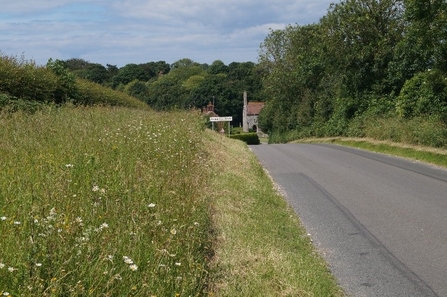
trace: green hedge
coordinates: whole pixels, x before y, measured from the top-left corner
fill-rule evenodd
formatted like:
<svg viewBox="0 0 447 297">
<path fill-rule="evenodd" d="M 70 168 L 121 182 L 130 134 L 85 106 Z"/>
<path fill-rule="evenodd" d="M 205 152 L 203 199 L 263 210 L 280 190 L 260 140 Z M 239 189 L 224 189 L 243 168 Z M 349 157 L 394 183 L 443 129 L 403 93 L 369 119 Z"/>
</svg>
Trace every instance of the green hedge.
<svg viewBox="0 0 447 297">
<path fill-rule="evenodd" d="M 62 104 L 69 102 L 75 104 L 90 105 L 120 106 L 147 109 L 151 108 L 144 102 L 136 98 L 90 81 L 78 78 L 65 67 L 62 61 L 58 60 L 54 61 L 50 59 L 45 67 L 36 65 L 34 61 L 28 61 L 21 57 L 5 56 L 0 51 L 0 110 L 4 110 L 15 111 L 20 110 L 33 112 L 45 104 L 50 103 Z"/>
<path fill-rule="evenodd" d="M 245 142 L 250 145 L 256 145 L 260 144 L 260 141 L 258 136 L 257 133 L 246 133 L 242 134 L 230 135 L 231 138 L 240 140 Z"/>
</svg>

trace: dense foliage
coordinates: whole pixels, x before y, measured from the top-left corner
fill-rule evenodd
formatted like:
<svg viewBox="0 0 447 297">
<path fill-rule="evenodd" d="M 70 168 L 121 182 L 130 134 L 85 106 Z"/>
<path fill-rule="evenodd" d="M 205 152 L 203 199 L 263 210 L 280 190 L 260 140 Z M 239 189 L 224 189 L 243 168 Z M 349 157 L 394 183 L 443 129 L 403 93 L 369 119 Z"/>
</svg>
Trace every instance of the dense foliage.
<svg viewBox="0 0 447 297">
<path fill-rule="evenodd" d="M 254 62 L 234 62 L 226 65 L 220 60 L 214 61 L 211 65 L 198 63 L 186 58 L 175 62 L 169 66 L 165 61 L 151 62 L 140 64 L 128 64 L 120 68 L 115 65 L 106 64 L 107 67 L 80 59 L 70 59 L 63 62 L 66 68 L 78 77 L 108 86 L 144 101 L 154 109 L 159 110 L 202 108 L 210 102 L 214 102 L 216 113 L 223 116 L 233 116 L 233 126 L 241 125 L 243 104 L 242 95 L 245 90 L 249 95 L 249 100 L 258 101 L 263 101 L 264 97 L 262 92 L 261 69 Z"/>
<path fill-rule="evenodd" d="M 122 92 L 116 91 L 92 81 L 79 78 L 64 65 L 63 61 L 58 60 L 54 61 L 50 59 L 45 67 L 36 65 L 34 61 L 28 61 L 23 58 L 0 56 L 0 110 L 5 109 L 13 111 L 19 110 L 34 111 L 49 103 L 54 104 L 58 104 L 69 103 L 81 105 L 99 105 L 120 106 L 144 108 L 148 108 L 145 103 Z"/>
<path fill-rule="evenodd" d="M 258 133 L 244 133 L 242 134 L 237 134 L 231 135 L 231 138 L 236 139 L 243 141 L 249 145 L 256 145 L 260 144 L 260 140 L 258 135 L 256 134 Z"/>
<path fill-rule="evenodd" d="M 264 89 L 268 100 L 260 118 L 260 126 L 271 135 L 273 141 L 286 141 L 292 138 L 311 136 L 377 136 L 369 133 L 379 121 L 386 126 L 395 120 L 409 121 L 419 117 L 437 126 L 445 127 L 447 104 L 447 47 L 445 43 L 447 31 L 447 3 L 442 0 L 344 0 L 339 3 L 331 5 L 326 15 L 317 23 L 304 26 L 289 26 L 282 30 L 271 31 L 261 46 L 260 66 L 264 74 Z M 398 133 L 405 133 L 405 124 L 401 124 Z M 421 143 L 414 133 L 414 142 Z"/>
</svg>

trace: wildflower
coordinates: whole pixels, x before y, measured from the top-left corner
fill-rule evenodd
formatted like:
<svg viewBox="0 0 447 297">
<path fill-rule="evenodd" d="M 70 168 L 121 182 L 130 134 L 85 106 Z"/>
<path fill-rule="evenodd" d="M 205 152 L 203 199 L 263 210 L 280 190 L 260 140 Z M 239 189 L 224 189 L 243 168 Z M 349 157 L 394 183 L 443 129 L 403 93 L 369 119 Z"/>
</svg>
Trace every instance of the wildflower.
<svg viewBox="0 0 447 297">
<path fill-rule="evenodd" d="M 100 190 L 99 186 L 95 185 L 94 185 L 92 189 L 93 192 L 96 192 Z"/>
<path fill-rule="evenodd" d="M 133 261 L 128 257 L 127 256 L 123 256 L 123 259 L 126 264 L 133 264 Z"/>
<path fill-rule="evenodd" d="M 129 267 L 132 271 L 136 271 L 138 268 L 138 266 L 134 264 L 130 265 Z"/>
<path fill-rule="evenodd" d="M 78 217 L 75 219 L 76 224 L 77 223 L 82 223 L 83 222 L 82 218 Z"/>
<path fill-rule="evenodd" d="M 37 267 L 41 267 L 42 265 L 42 263 L 37 263 L 35 264 Z"/>
<path fill-rule="evenodd" d="M 0 269 L 4 268 L 5 266 L 6 265 L 0 262 Z"/>
<path fill-rule="evenodd" d="M 170 233 L 173 235 L 175 235 L 177 232 L 174 228 L 170 230 Z"/>
<path fill-rule="evenodd" d="M 152 208 L 156 206 L 156 204 L 152 203 L 151 203 L 147 206 L 150 208 Z"/>
<path fill-rule="evenodd" d="M 5 296 L 9 296 L 10 295 L 9 292 L 3 292 L 3 294 L 1 295 Z"/>
<path fill-rule="evenodd" d="M 103 187 L 101 190 L 100 188 L 100 192 L 104 194 L 106 191 Z"/>
<path fill-rule="evenodd" d="M 177 266 L 181 266 L 181 263 L 180 262 L 176 262 L 175 265 Z"/>
<path fill-rule="evenodd" d="M 100 229 L 109 228 L 109 225 L 108 224 L 104 222 L 104 223 L 101 224 Z"/>
<path fill-rule="evenodd" d="M 8 271 L 11 272 L 15 271 L 16 269 L 12 267 L 8 267 Z"/>
<path fill-rule="evenodd" d="M 19 225 L 22 223 L 19 221 L 14 221 L 14 225 Z"/>
<path fill-rule="evenodd" d="M 0 217 L 1 222 L 2 221 L 5 221 L 7 218 L 4 216 Z"/>
<path fill-rule="evenodd" d="M 122 280 L 122 278 L 120 274 L 116 274 L 116 276 L 115 274 L 113 278 L 117 280 Z"/>
<path fill-rule="evenodd" d="M 66 164 L 65 166 L 68 168 L 72 168 L 75 166 L 72 164 Z"/>
</svg>

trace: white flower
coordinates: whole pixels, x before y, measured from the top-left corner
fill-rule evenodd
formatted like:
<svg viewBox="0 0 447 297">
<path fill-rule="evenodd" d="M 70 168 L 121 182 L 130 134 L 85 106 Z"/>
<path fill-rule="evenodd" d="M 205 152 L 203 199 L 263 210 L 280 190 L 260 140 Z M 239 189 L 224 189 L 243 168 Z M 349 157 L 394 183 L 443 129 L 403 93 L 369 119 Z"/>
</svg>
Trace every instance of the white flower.
<svg viewBox="0 0 447 297">
<path fill-rule="evenodd" d="M 75 219 L 76 224 L 77 223 L 82 223 L 83 222 L 82 218 L 78 217 Z"/>
<path fill-rule="evenodd" d="M 42 263 L 37 263 L 35 264 L 37 267 L 41 267 L 42 265 Z"/>
<path fill-rule="evenodd" d="M 5 266 L 6 265 L 0 262 L 0 269 L 4 268 Z"/>
<path fill-rule="evenodd" d="M 180 262 L 176 262 L 175 265 L 177 266 L 181 266 L 181 263 Z"/>
<path fill-rule="evenodd" d="M 93 192 L 99 191 L 100 190 L 99 186 L 95 185 L 94 185 L 92 189 Z"/>
<path fill-rule="evenodd" d="M 130 265 L 129 267 L 132 271 L 136 271 L 138 268 L 138 266 L 134 264 Z"/>
<path fill-rule="evenodd" d="M 72 164 L 66 164 L 65 166 L 68 168 L 72 168 L 75 166 Z"/>
<path fill-rule="evenodd" d="M 3 292 L 3 294 L 1 295 L 5 296 L 9 296 L 10 295 L 9 292 Z"/>
<path fill-rule="evenodd" d="M 152 203 L 151 203 L 147 206 L 150 208 L 152 208 L 156 206 L 156 204 Z"/>
<path fill-rule="evenodd" d="M 100 229 L 109 228 L 109 225 L 108 224 L 104 222 L 104 223 L 101 224 Z"/>
<path fill-rule="evenodd" d="M 128 257 L 127 256 L 123 256 L 123 259 L 126 264 L 133 264 L 133 261 Z"/>
<path fill-rule="evenodd" d="M 8 267 L 8 271 L 11 272 L 13 272 L 15 269 L 16 271 L 16 269 L 12 267 Z"/>
<path fill-rule="evenodd" d="M 5 221 L 7 218 L 4 216 L 0 217 L 1 222 L 2 221 Z"/>
<path fill-rule="evenodd" d="M 19 225 L 22 223 L 19 221 L 14 221 L 14 225 Z"/>
</svg>

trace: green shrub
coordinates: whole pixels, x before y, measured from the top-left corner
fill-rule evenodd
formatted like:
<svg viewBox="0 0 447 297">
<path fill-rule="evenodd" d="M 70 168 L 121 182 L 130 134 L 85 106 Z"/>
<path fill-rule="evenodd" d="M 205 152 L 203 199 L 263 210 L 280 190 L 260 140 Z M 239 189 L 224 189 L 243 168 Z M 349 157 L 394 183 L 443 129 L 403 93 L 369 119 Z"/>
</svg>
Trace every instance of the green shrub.
<svg viewBox="0 0 447 297">
<path fill-rule="evenodd" d="M 396 110 L 399 116 L 406 118 L 428 115 L 443 115 L 445 122 L 447 119 L 445 115 L 447 108 L 447 83 L 446 76 L 440 71 L 434 70 L 432 71 L 422 72 L 416 75 L 405 83 L 397 99 L 396 106 Z"/>
<path fill-rule="evenodd" d="M 237 134 L 229 136 L 231 137 L 231 138 L 240 140 L 245 142 L 249 145 L 256 145 L 260 144 L 260 141 L 258 135 L 255 133 L 245 133 L 243 134 Z"/>
<path fill-rule="evenodd" d="M 54 73 L 57 77 L 57 87 L 54 93 L 54 101 L 57 103 L 61 103 L 72 100 L 76 100 L 78 96 L 78 90 L 76 82 L 76 75 L 69 70 L 66 66 L 63 61 L 57 59 L 54 61 L 50 58 L 46 66 L 46 67 Z"/>
<path fill-rule="evenodd" d="M 21 58 L 4 56 L 0 56 L 0 92 L 15 97 L 27 100 L 33 100 L 43 102 L 50 102 L 54 100 L 54 94 L 57 88 L 57 76 L 46 68 L 37 66 L 34 61 L 25 61 L 23 57 Z"/>
<path fill-rule="evenodd" d="M 33 113 L 41 109 L 48 104 L 46 103 L 45 103 L 33 100 L 29 100 L 19 99 L 15 97 L 6 94 L 0 93 L 0 111 L 12 112 L 16 112 L 20 111 L 28 113 Z"/>
<path fill-rule="evenodd" d="M 149 107 L 146 103 L 122 92 L 120 92 L 93 82 L 83 79 L 77 79 L 78 97 L 75 103 L 86 105 L 97 105 L 120 106 L 138 108 L 149 109 Z"/>
<path fill-rule="evenodd" d="M 430 117 L 415 117 L 411 119 L 405 119 L 397 117 L 386 117 L 368 118 L 364 123 L 365 126 L 364 131 L 365 136 L 371 138 L 381 140 L 388 140 L 397 142 L 434 147 L 447 147 L 447 125 L 438 117 L 432 116 Z"/>
</svg>

